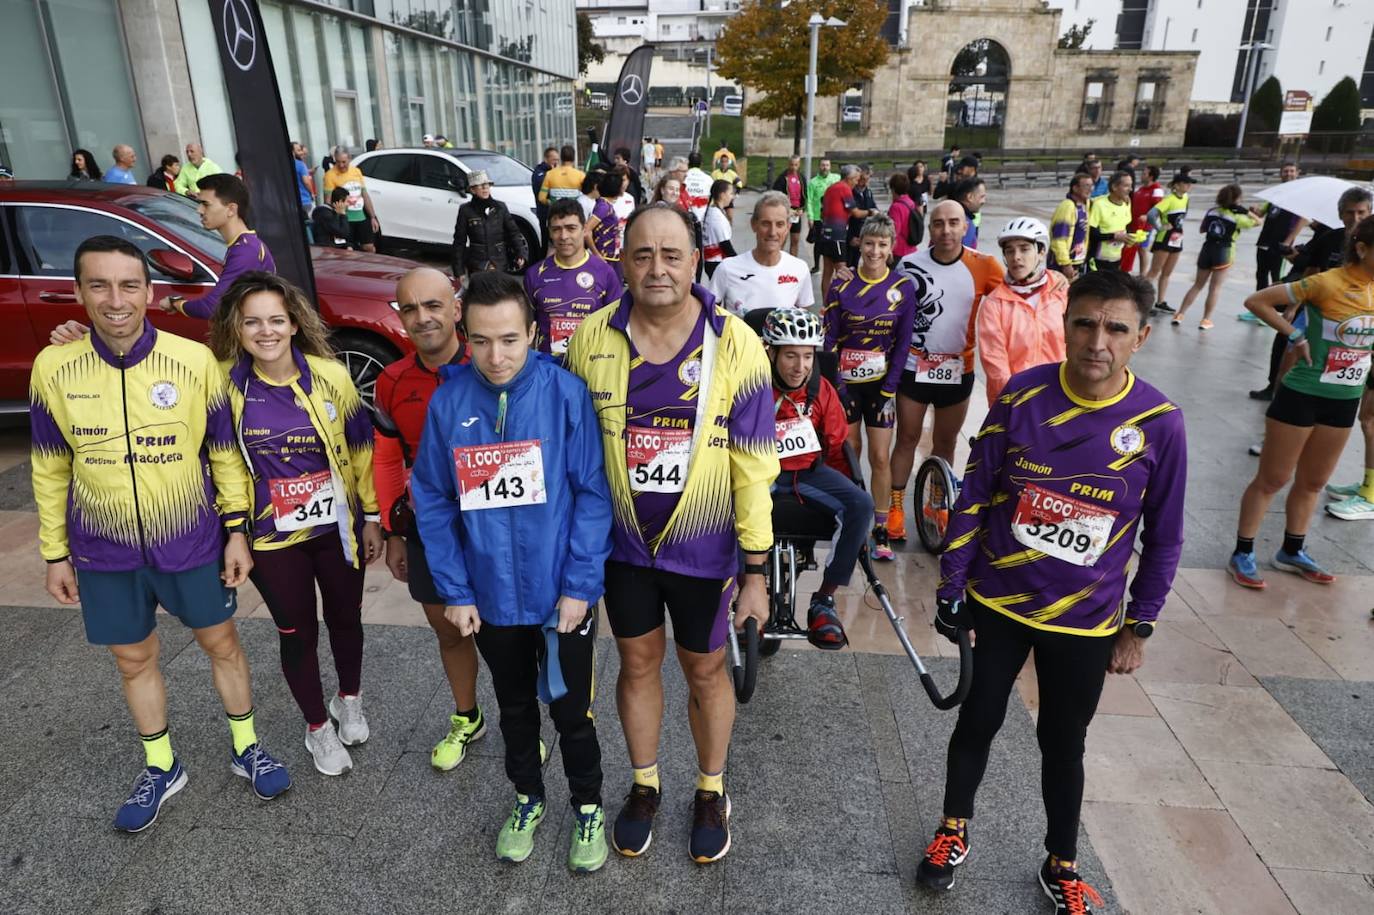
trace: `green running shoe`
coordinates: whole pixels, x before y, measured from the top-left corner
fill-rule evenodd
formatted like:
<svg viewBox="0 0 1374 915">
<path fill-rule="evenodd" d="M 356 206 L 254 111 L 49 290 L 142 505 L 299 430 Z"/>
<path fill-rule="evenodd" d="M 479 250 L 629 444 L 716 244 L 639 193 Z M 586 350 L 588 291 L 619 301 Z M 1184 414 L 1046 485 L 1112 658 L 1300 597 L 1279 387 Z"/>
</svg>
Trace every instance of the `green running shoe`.
<svg viewBox="0 0 1374 915">
<path fill-rule="evenodd" d="M 1346 498 L 1358 495 L 1362 484 L 1359 482 L 1345 485 L 1335 484 L 1328 484 L 1325 488 L 1326 493 L 1331 497 L 1342 498 Z"/>
<path fill-rule="evenodd" d="M 577 873 L 590 873 L 599 870 L 607 860 L 608 848 L 605 837 L 603 808 L 599 805 L 581 805 L 575 813 L 569 857 L 569 869 Z"/>
<path fill-rule="evenodd" d="M 517 802 L 505 824 L 498 835 L 496 846 L 496 853 L 499 860 L 515 863 L 523 862 L 529 857 L 533 850 L 535 830 L 545 814 L 545 805 L 543 799 L 534 799 L 525 795 L 517 794 Z"/>
<path fill-rule="evenodd" d="M 431 756 L 431 765 L 441 771 L 449 771 L 456 767 L 465 757 L 468 744 L 485 735 L 485 717 L 479 709 L 474 720 L 455 714 L 450 716 L 451 725 L 449 733 L 434 747 Z"/>
</svg>

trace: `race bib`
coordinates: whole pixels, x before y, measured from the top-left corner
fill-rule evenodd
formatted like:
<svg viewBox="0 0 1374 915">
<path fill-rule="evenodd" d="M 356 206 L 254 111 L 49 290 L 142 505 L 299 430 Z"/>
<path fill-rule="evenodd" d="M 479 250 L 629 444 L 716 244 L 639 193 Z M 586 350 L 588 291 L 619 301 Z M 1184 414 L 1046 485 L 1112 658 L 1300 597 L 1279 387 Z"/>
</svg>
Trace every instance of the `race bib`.
<svg viewBox="0 0 1374 915">
<path fill-rule="evenodd" d="M 842 349 L 840 355 L 840 375 L 843 381 L 859 383 L 881 379 L 885 375 L 887 368 L 887 359 L 885 353 L 848 349 Z"/>
<path fill-rule="evenodd" d="M 1181 249 L 1183 242 L 1183 230 L 1172 230 L 1167 233 L 1166 240 L 1166 245 L 1171 248 Z"/>
<path fill-rule="evenodd" d="M 569 340 L 583 321 L 583 316 L 572 316 L 568 317 L 549 317 L 550 349 L 553 355 L 566 355 Z"/>
<path fill-rule="evenodd" d="M 627 465 L 632 489 L 643 492 L 679 493 L 684 490 L 690 454 L 692 434 L 691 430 L 683 429 L 652 428 L 630 425 L 626 432 L 626 447 Z"/>
<path fill-rule="evenodd" d="M 540 441 L 536 439 L 454 448 L 454 458 L 459 486 L 460 507 L 463 512 L 546 503 L 546 486 Z"/>
<path fill-rule="evenodd" d="M 1029 483 L 1022 491 L 1012 519 L 1012 535 L 1022 545 L 1078 566 L 1093 567 L 1103 553 L 1110 539 L 1117 513 L 1097 505 L 1062 495 Z"/>
<path fill-rule="evenodd" d="M 1323 372 L 1319 380 L 1324 383 L 1346 386 L 1358 386 L 1363 384 L 1371 368 L 1371 351 L 1333 346 L 1327 352 L 1327 357 Z"/>
<path fill-rule="evenodd" d="M 790 224 L 795 225 L 800 223 L 801 218 L 799 214 L 794 213 L 789 217 Z"/>
<path fill-rule="evenodd" d="M 291 532 L 317 526 L 336 524 L 337 515 L 332 477 L 330 470 L 323 470 L 298 477 L 269 479 L 269 491 L 273 509 L 273 518 L 275 529 L 280 532 Z"/>
<path fill-rule="evenodd" d="M 963 360 L 961 354 L 928 354 L 916 351 L 917 363 L 914 373 L 914 381 L 918 383 L 941 384 L 958 384 L 962 382 L 963 370 Z"/>
<path fill-rule="evenodd" d="M 821 448 L 814 426 L 809 419 L 802 417 L 794 417 L 777 421 L 776 427 L 776 439 L 777 455 L 780 460 L 819 452 Z"/>
</svg>

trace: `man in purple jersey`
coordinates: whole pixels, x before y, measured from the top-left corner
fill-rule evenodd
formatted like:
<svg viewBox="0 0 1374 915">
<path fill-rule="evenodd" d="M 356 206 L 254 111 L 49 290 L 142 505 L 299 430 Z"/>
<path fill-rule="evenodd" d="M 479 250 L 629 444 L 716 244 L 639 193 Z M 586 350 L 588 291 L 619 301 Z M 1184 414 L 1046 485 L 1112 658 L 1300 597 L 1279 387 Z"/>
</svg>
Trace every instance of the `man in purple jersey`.
<svg viewBox="0 0 1374 915">
<path fill-rule="evenodd" d="M 615 270 L 597 255 L 584 247 L 585 215 L 575 199 L 559 199 L 548 207 L 547 229 L 554 253 L 525 272 L 524 289 L 535 309 L 537 328 L 536 345 L 539 351 L 562 358 L 566 354 L 568 341 L 587 315 L 620 298 L 623 288 Z"/>
<path fill-rule="evenodd" d="M 249 191 L 242 180 L 231 174 L 215 174 L 200 179 L 198 193 L 200 218 L 204 227 L 220 234 L 227 246 L 223 270 L 217 283 L 204 295 L 190 301 L 178 296 L 163 297 L 158 306 L 168 313 L 180 311 L 188 316 L 211 319 L 223 295 L 239 276 L 252 271 L 275 272 L 274 259 L 258 235 L 249 228 L 250 212 Z"/>
<path fill-rule="evenodd" d="M 1058 911 L 1090 913 L 1097 894 L 1076 875 L 1075 859 L 1083 785 L 1083 744 L 1108 672 L 1127 674 L 1136 670 L 1174 577 L 1182 545 L 1186 455 L 1184 420 L 1179 407 L 1128 369 L 1129 359 L 1147 340 L 1154 290 L 1147 281 L 1116 270 L 1086 274 L 1070 287 L 1066 318 L 1066 362 L 1038 366 L 1011 377 L 973 444 L 962 491 L 950 519 L 949 544 L 941 559 L 936 628 L 953 641 L 961 629 L 976 631 L 973 681 L 949 744 L 943 820 L 918 867 L 917 881 L 932 889 L 949 889 L 969 849 L 967 826 L 994 736 L 1001 726 L 1015 678 L 1033 649 L 1039 690 L 1038 739 L 1042 754 L 1042 788 L 1048 824 L 1040 883 Z M 1142 547 L 1128 602 L 1122 602 L 1137 535 Z"/>
</svg>

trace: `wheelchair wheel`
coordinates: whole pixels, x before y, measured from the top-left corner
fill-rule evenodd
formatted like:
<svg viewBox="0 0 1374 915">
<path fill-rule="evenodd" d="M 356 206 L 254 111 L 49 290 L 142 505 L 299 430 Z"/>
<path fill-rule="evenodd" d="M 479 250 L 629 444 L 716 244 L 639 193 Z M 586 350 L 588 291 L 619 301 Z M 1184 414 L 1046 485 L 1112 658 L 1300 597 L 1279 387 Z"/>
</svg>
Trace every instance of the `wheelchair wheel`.
<svg viewBox="0 0 1374 915">
<path fill-rule="evenodd" d="M 782 639 L 777 639 L 761 638 L 759 648 L 759 654 L 761 658 L 766 658 L 771 657 L 778 653 L 781 647 Z"/>
<path fill-rule="evenodd" d="M 921 465 L 916 476 L 914 506 L 917 513 L 916 526 L 919 538 L 924 548 L 932 554 L 938 555 L 945 548 L 949 517 L 958 495 L 958 485 L 948 464 L 939 456 L 930 456 Z"/>
</svg>

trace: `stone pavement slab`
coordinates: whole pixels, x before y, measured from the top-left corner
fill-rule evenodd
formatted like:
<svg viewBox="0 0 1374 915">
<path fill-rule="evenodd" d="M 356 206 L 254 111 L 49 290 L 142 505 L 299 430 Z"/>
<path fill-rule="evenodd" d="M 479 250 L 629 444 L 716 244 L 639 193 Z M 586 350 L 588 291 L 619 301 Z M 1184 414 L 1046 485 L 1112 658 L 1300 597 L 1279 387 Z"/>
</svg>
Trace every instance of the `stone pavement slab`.
<svg viewBox="0 0 1374 915">
<path fill-rule="evenodd" d="M 1365 796 L 1374 804 L 1374 682 L 1299 679 L 1291 677 L 1271 677 L 1261 680 L 1264 686 L 1284 709 Z"/>
</svg>

